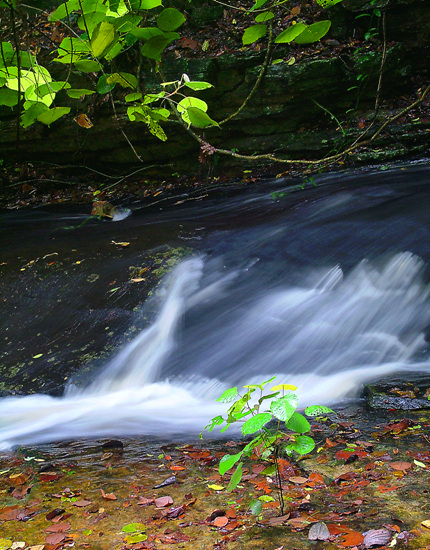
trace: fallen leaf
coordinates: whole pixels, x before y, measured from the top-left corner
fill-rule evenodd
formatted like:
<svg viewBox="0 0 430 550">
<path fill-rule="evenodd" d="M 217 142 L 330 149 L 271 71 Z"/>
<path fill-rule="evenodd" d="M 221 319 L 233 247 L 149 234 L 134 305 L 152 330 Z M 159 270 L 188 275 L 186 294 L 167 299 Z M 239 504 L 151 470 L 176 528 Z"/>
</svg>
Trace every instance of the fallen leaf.
<svg viewBox="0 0 430 550">
<path fill-rule="evenodd" d="M 106 492 L 102 489 L 101 488 L 101 493 L 103 498 L 107 500 L 116 500 L 117 498 L 114 493 L 104 493 Z"/>
<path fill-rule="evenodd" d="M 28 476 L 22 473 L 19 473 L 15 474 L 11 474 L 9 477 L 9 481 L 13 487 L 18 487 L 25 484 L 28 480 Z"/>
<path fill-rule="evenodd" d="M 173 475 L 165 480 L 161 483 L 152 487 L 155 489 L 161 488 L 169 485 L 172 484 L 176 483 L 176 476 Z"/>
<path fill-rule="evenodd" d="M 295 484 L 303 484 L 307 482 L 308 480 L 309 479 L 304 477 L 298 476 L 293 476 L 289 478 L 289 481 Z"/>
<path fill-rule="evenodd" d="M 320 522 L 313 524 L 310 529 L 308 536 L 309 540 L 318 540 L 327 541 L 330 536 L 330 532 L 327 526 L 324 522 Z"/>
<path fill-rule="evenodd" d="M 213 523 L 216 527 L 221 528 L 227 525 L 228 521 L 229 521 L 227 517 L 225 516 L 219 516 L 214 519 Z"/>
<path fill-rule="evenodd" d="M 394 470 L 404 471 L 411 468 L 412 466 L 412 464 L 408 462 L 402 461 L 398 461 L 400 462 L 392 462 L 389 464 L 391 468 L 396 469 Z"/>
<path fill-rule="evenodd" d="M 422 525 L 428 529 L 430 529 L 430 520 L 425 520 L 421 522 Z"/>
<path fill-rule="evenodd" d="M 45 516 L 46 520 L 50 521 L 54 519 L 56 517 L 62 515 L 65 511 L 64 509 L 60 508 L 55 508 Z"/>
<path fill-rule="evenodd" d="M 370 548 L 374 546 L 385 546 L 390 540 L 393 534 L 387 529 L 374 529 L 364 533 L 364 538 L 363 543 L 366 548 Z"/>
<path fill-rule="evenodd" d="M 348 547 L 357 546 L 363 543 L 364 538 L 362 534 L 358 532 L 352 531 L 345 535 L 343 539 L 340 543 L 340 545 L 344 547 Z"/>
<path fill-rule="evenodd" d="M 60 543 L 64 540 L 66 539 L 66 535 L 65 535 L 61 533 L 52 533 L 54 534 L 50 534 L 46 537 L 45 542 L 48 544 L 56 545 Z"/>
<path fill-rule="evenodd" d="M 138 505 L 142 506 L 146 506 L 154 504 L 154 499 L 152 498 L 147 498 L 140 496 L 139 495 Z"/>
<path fill-rule="evenodd" d="M 168 496 L 164 496 L 155 499 L 155 506 L 158 508 L 162 508 L 173 504 L 173 500 L 172 497 Z"/>
<path fill-rule="evenodd" d="M 224 487 L 220 485 L 212 484 L 214 485 L 208 485 L 208 488 L 212 489 L 216 491 L 220 491 L 224 489 Z"/>
<path fill-rule="evenodd" d="M 85 507 L 91 505 L 92 503 L 91 501 L 87 500 L 83 499 L 85 500 L 76 501 L 72 503 L 72 506 L 79 507 Z"/>
<path fill-rule="evenodd" d="M 61 533 L 69 531 L 71 529 L 71 525 L 69 523 L 63 522 L 64 523 L 60 523 L 52 525 L 51 525 L 45 529 L 46 534 L 47 533 Z"/>
</svg>

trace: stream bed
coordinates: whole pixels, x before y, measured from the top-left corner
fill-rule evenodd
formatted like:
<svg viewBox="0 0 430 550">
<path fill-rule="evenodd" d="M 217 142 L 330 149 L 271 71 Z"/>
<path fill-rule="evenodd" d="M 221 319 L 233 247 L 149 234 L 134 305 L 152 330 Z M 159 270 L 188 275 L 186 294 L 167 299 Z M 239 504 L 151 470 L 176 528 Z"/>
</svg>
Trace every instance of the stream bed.
<svg viewBox="0 0 430 550">
<path fill-rule="evenodd" d="M 405 378 L 430 371 L 430 216 L 430 168 L 424 163 L 373 170 L 323 175 L 303 186 L 277 179 L 251 186 L 201 189 L 176 197 L 156 197 L 153 204 L 128 202 L 129 215 L 118 221 L 90 219 L 87 206 L 56 206 L 0 213 L 2 315 L 0 319 L 0 448 L 5 449 L 18 445 L 84 438 L 131 436 L 195 437 L 211 417 L 225 410 L 215 400 L 227 387 L 259 382 L 276 375 L 277 382 L 298 385 L 301 404 L 346 404 L 358 399 L 365 382 L 395 374 Z"/>
</svg>

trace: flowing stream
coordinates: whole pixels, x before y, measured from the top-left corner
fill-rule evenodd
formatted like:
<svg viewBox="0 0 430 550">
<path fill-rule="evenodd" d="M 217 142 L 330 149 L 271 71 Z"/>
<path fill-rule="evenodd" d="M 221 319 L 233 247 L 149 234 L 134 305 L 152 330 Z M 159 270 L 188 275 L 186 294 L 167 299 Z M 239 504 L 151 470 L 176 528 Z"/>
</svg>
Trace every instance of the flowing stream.
<svg viewBox="0 0 430 550">
<path fill-rule="evenodd" d="M 56 231 L 65 213 L 44 212 L 40 228 L 47 243 L 55 235 L 57 250 L 76 244 L 85 231 L 91 243 L 82 244 L 82 251 L 114 238 L 133 241 L 134 252 L 105 255 L 96 261 L 109 263 L 108 278 L 137 258 L 137 249 L 149 240 L 187 245 L 188 254 L 163 280 L 156 297 L 138 306 L 127 318 L 127 324 L 141 318 L 140 330 L 129 343 L 125 343 L 102 365 L 96 365 L 85 384 L 68 377 L 62 396 L 40 394 L 0 398 L 0 449 L 23 443 L 36 443 L 73 438 L 130 435 L 174 435 L 200 432 L 210 418 L 226 410 L 214 401 L 224 389 L 276 377 L 276 381 L 297 384 L 301 405 L 334 403 L 357 398 L 365 382 L 399 372 L 406 377 L 415 372 L 430 372 L 430 297 L 429 293 L 430 227 L 428 209 L 430 202 L 430 169 L 424 166 L 397 167 L 386 171 L 322 176 L 316 188 L 287 193 L 279 182 L 270 182 L 243 193 L 232 192 L 187 206 L 173 205 L 147 211 L 139 205 L 131 205 L 132 214 L 128 219 L 80 228 L 78 236 Z M 29 259 L 24 212 L 15 219 L 17 241 Z M 17 325 L 28 300 L 10 313 L 8 327 Z M 84 306 L 72 300 L 62 314 L 72 316 Z M 33 330 L 43 330 L 45 317 L 52 319 L 52 311 L 38 312 L 39 322 Z M 72 283 L 74 294 L 82 293 L 86 281 L 78 279 Z M 63 329 L 59 321 L 56 328 L 45 329 L 49 337 Z M 39 239 L 40 254 L 51 250 Z M 12 258 L 12 248 L 5 247 L 5 257 Z M 128 295 L 128 307 L 121 308 L 130 312 L 133 299 Z M 109 300 L 109 289 L 99 303 Z"/>
</svg>

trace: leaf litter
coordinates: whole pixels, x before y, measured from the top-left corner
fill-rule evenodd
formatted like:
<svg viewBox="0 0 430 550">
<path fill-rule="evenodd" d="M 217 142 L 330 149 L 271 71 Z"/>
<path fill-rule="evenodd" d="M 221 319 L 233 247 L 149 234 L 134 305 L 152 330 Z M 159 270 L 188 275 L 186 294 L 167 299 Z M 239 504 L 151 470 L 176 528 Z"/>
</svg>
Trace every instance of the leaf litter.
<svg viewBox="0 0 430 550">
<path fill-rule="evenodd" d="M 113 453 L 108 462 L 103 457 L 105 449 L 83 442 L 68 448 L 52 445 L 43 451 L 50 481 L 45 481 L 46 472 L 39 473 L 37 463 L 26 459 L 25 450 L 0 456 L 0 470 L 7 469 L 7 475 L 0 476 L 0 539 L 7 541 L 7 550 L 15 544 L 14 549 L 36 547 L 46 550 L 59 550 L 75 545 L 80 548 L 137 550 L 171 548 L 175 545 L 198 550 L 209 548 L 238 550 L 245 547 L 253 549 L 306 548 L 313 544 L 342 549 L 390 548 L 413 544 L 412 548 L 424 548 L 430 545 L 430 522 L 427 503 L 428 472 L 430 456 L 426 432 L 430 424 L 429 417 L 419 418 L 417 413 L 408 413 L 412 418 L 394 419 L 379 426 L 364 426 L 357 422 L 342 419 L 337 425 L 319 423 L 312 426 L 321 441 L 317 453 L 296 462 L 286 457 L 280 460 L 280 480 L 262 463 L 244 463 L 242 483 L 231 493 L 226 491 L 232 473 L 219 476 L 217 464 L 230 447 L 241 447 L 241 441 L 180 446 L 168 445 L 145 454 L 145 444 L 137 441 L 126 442 L 122 453 Z M 279 480 L 286 503 L 284 515 L 280 517 L 278 502 Z M 169 475 L 175 465 L 175 475 Z"/>
</svg>

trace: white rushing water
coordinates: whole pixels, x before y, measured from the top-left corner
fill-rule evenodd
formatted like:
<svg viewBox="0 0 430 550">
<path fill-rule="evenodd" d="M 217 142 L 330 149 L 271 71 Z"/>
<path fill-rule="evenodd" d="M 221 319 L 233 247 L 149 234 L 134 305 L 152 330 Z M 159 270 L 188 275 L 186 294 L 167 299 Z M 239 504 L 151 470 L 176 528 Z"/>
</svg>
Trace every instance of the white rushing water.
<svg viewBox="0 0 430 550">
<path fill-rule="evenodd" d="M 284 381 L 298 385 L 301 405 L 330 403 L 358 393 L 365 381 L 403 370 L 430 371 L 430 363 L 423 334 L 430 324 L 429 289 L 423 282 L 423 262 L 409 252 L 394 256 L 378 268 L 363 260 L 346 277 L 338 266 L 309 274 L 300 286 L 280 286 L 256 294 L 246 305 L 234 304 L 234 289 L 240 284 L 241 272 L 221 273 L 204 283 L 204 261 L 200 258 L 187 259 L 176 268 L 165 285 L 165 296 L 156 320 L 117 354 L 92 383 L 83 389 L 70 386 L 61 398 L 41 395 L 0 399 L 0 448 L 5 449 L 15 445 L 73 438 L 139 434 L 146 435 L 171 435 L 191 432 L 196 436 L 212 416 L 225 412 L 225 406 L 213 401 L 230 385 L 256 383 L 277 375 L 277 383 Z M 206 327 L 204 314 L 199 317 L 199 307 L 212 305 L 220 311 Z M 194 346 L 186 346 L 186 331 L 195 331 Z M 194 325 L 187 327 L 185 321 L 189 312 L 194 312 Z M 176 361 L 175 372 L 169 372 L 169 365 Z"/>
</svg>

